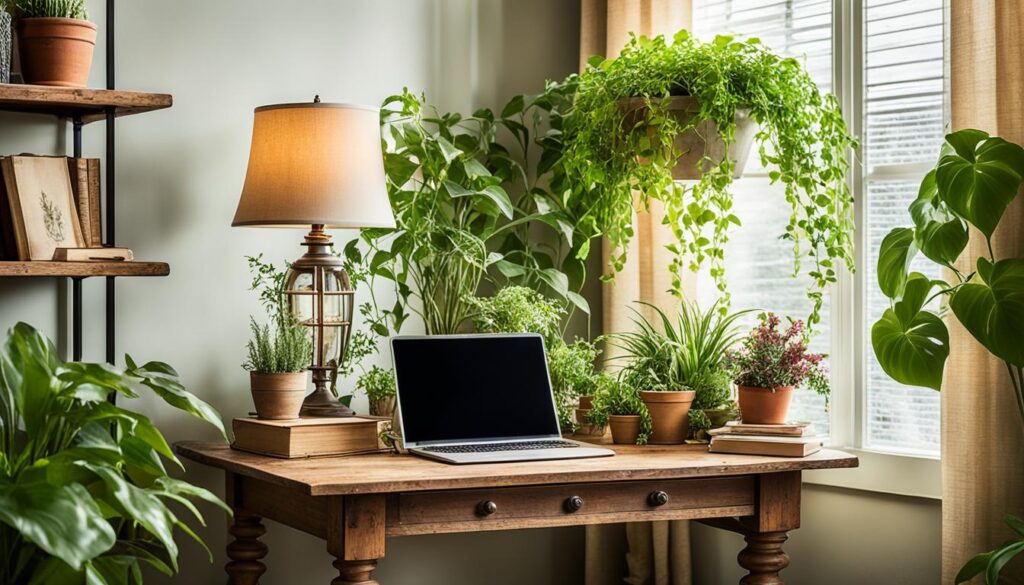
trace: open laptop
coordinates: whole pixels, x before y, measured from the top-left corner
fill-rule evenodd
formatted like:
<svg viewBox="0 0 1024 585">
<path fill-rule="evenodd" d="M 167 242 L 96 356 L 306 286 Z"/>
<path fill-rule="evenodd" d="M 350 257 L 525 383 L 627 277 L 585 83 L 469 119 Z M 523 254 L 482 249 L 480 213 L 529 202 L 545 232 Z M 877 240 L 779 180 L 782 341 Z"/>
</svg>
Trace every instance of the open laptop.
<svg viewBox="0 0 1024 585">
<path fill-rule="evenodd" d="M 487 335 L 404 336 L 393 337 L 391 343 L 397 386 L 399 420 L 405 446 L 410 452 L 426 457 L 457 464 L 583 458 L 615 455 L 613 451 L 565 439 L 561 436 L 542 338 L 534 334 L 491 334 Z"/>
</svg>

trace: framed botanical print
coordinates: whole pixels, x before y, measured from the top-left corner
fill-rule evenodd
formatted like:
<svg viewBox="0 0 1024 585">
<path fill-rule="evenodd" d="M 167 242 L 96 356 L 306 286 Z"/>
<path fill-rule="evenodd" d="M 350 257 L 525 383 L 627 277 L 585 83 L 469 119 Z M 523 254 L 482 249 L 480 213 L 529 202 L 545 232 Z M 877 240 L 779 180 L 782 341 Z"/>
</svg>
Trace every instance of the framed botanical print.
<svg viewBox="0 0 1024 585">
<path fill-rule="evenodd" d="M 18 255 L 21 260 L 52 260 L 56 248 L 78 248 L 85 247 L 80 221 L 78 216 L 66 157 L 26 156 L 11 156 L 0 159 Z"/>
</svg>

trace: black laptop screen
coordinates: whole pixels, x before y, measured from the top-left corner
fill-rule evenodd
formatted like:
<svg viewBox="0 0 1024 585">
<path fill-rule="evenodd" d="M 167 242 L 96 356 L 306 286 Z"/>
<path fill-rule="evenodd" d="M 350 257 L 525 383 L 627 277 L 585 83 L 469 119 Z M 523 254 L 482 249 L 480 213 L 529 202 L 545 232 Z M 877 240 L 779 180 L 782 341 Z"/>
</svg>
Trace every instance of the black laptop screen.
<svg viewBox="0 0 1024 585">
<path fill-rule="evenodd" d="M 558 435 L 559 431 L 541 337 L 528 335 L 396 337 L 392 345 L 405 441 L 412 442 L 468 440 Z"/>
</svg>

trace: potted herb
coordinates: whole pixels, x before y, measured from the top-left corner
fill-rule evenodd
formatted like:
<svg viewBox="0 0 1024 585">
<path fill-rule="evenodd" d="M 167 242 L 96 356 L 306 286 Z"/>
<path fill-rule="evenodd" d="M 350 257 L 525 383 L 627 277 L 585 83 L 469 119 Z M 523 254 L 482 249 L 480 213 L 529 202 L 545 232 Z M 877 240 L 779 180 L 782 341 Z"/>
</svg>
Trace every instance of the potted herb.
<svg viewBox="0 0 1024 585">
<path fill-rule="evenodd" d="M 621 379 L 615 378 L 603 373 L 597 381 L 593 404 L 587 415 L 588 420 L 593 426 L 603 428 L 610 426 L 613 444 L 646 444 L 651 430 L 651 417 L 636 389 Z"/>
<path fill-rule="evenodd" d="M 579 428 L 586 416 L 574 419 L 574 411 L 579 403 L 580 397 L 593 395 L 600 375 L 595 371 L 595 362 L 600 352 L 592 342 L 578 339 L 572 343 L 559 342 L 547 350 L 549 371 L 560 423 L 563 429 L 570 431 L 583 430 L 586 434 L 603 435 L 604 428 L 591 425 Z"/>
<path fill-rule="evenodd" d="M 729 189 L 734 175 L 740 171 L 752 136 L 760 146 L 759 155 L 773 182 L 782 181 L 793 216 L 783 236 L 794 242 L 798 270 L 801 257 L 814 286 L 808 293 L 815 302 L 811 322 L 816 322 L 823 289 L 835 281 L 837 262 L 853 265 L 853 232 L 852 199 L 844 179 L 854 138 L 848 133 L 836 97 L 819 90 L 799 61 L 778 56 L 754 39 L 739 41 L 725 35 L 704 43 L 682 30 L 673 39 L 632 37 L 617 58 L 594 58 L 576 81 L 575 107 L 563 127 L 563 151 L 559 164 L 578 217 L 577 226 L 591 226 L 590 235 L 607 235 L 611 248 L 609 263 L 613 273 L 622 268 L 633 232 L 633 212 L 655 200 L 665 203 L 665 220 L 677 240 L 670 246 L 674 293 L 681 294 L 681 270 L 686 266 L 696 270 L 707 260 L 720 291 L 726 292 L 723 251 L 730 230 L 741 222 L 731 211 L 734 199 Z M 677 177 L 696 179 L 688 183 L 674 182 Z"/>
<path fill-rule="evenodd" d="M 17 18 L 16 23 L 21 72 L 25 82 L 31 84 L 76 87 L 85 87 L 88 81 L 97 33 L 97 26 L 89 21 L 83 0 L 13 0 Z"/>
<path fill-rule="evenodd" d="M 689 436 L 694 439 L 705 440 L 707 430 L 724 426 L 729 421 L 738 417 L 738 410 L 732 395 L 732 381 L 729 373 L 722 368 L 723 354 L 717 363 L 690 376 L 686 386 L 696 393 L 689 415 Z"/>
<path fill-rule="evenodd" d="M 739 388 L 739 405 L 743 422 L 757 424 L 786 424 L 793 390 L 806 383 L 810 389 L 828 398 L 830 392 L 828 372 L 824 362 L 824 354 L 808 353 L 802 320 L 793 321 L 785 331 L 779 331 L 780 318 L 773 313 L 762 313 L 760 317 L 760 325 L 748 334 L 739 350 L 729 353 L 726 362 L 726 367 L 733 372 L 734 380 Z"/>
<path fill-rule="evenodd" d="M 394 414 L 396 399 L 396 384 L 393 370 L 386 370 L 378 366 L 374 365 L 357 379 L 356 388 L 365 392 L 369 401 L 369 411 L 372 416 L 379 416 L 390 417 Z"/>
<path fill-rule="evenodd" d="M 231 512 L 213 493 L 167 474 L 166 463 L 182 468 L 168 443 L 150 419 L 124 404 L 139 397 L 138 388 L 145 387 L 170 406 L 213 425 L 223 437 L 225 431 L 217 411 L 185 389 L 172 366 L 157 361 L 139 365 L 126 355 L 127 368 L 122 369 L 111 365 L 60 361 L 53 343 L 30 326 L 21 322 L 9 331 L 0 355 L 0 544 L 0 584 L 54 583 L 140 583 L 150 568 L 172 577 L 178 570 L 178 528 L 205 547 L 186 515 L 203 525 L 203 518 L 191 500 L 203 500 Z M 119 404 L 111 404 L 109 396 L 117 396 Z"/>
<path fill-rule="evenodd" d="M 721 367 L 728 349 L 739 339 L 740 333 L 735 323 L 746 311 L 729 314 L 723 312 L 721 303 L 717 302 L 704 312 L 696 303 L 681 303 L 675 323 L 658 307 L 642 302 L 655 316 L 657 325 L 653 324 L 637 311 L 633 320 L 637 327 L 636 331 L 610 335 L 611 340 L 624 351 L 627 362 L 623 374 L 627 383 L 640 390 L 640 396 L 650 412 L 653 428 L 649 442 L 659 444 L 676 444 L 684 442 L 689 434 L 689 413 L 697 396 L 697 388 L 708 392 L 721 390 L 706 388 L 715 383 L 714 371 Z"/>
</svg>

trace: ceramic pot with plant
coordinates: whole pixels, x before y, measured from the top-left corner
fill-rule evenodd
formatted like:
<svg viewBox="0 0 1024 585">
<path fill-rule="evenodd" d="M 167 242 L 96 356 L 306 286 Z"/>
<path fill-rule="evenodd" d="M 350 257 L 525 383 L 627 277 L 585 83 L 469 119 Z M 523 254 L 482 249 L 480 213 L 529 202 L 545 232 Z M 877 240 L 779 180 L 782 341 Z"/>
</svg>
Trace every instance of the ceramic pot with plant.
<svg viewBox="0 0 1024 585">
<path fill-rule="evenodd" d="M 689 436 L 689 412 L 698 394 L 693 388 L 704 384 L 703 380 L 713 378 L 714 371 L 720 368 L 728 349 L 738 340 L 740 333 L 734 322 L 747 311 L 724 315 L 718 302 L 702 311 L 696 303 L 680 303 L 674 323 L 660 308 L 646 303 L 639 303 L 654 319 L 649 319 L 634 308 L 635 331 L 610 335 L 611 339 L 624 353 L 624 359 L 628 360 L 623 375 L 629 384 L 640 390 L 640 396 L 650 413 L 653 428 L 649 442 L 659 444 L 680 444 Z"/>
<path fill-rule="evenodd" d="M 97 26 L 89 21 L 83 0 L 14 0 L 17 17 L 16 24 L 21 71 L 24 82 L 30 84 L 74 87 L 85 87 L 88 81 L 97 34 Z"/>
<path fill-rule="evenodd" d="M 603 375 L 596 390 L 592 407 L 587 414 L 587 419 L 591 426 L 604 428 L 609 426 L 614 444 L 646 444 L 651 430 L 651 417 L 637 390 L 623 380 Z"/>
<path fill-rule="evenodd" d="M 356 380 L 356 388 L 366 393 L 369 404 L 369 412 L 371 416 L 391 417 L 394 413 L 396 402 L 396 384 L 393 370 L 387 370 L 375 365 Z"/>
<path fill-rule="evenodd" d="M 249 371 L 252 396 L 258 417 L 262 419 L 287 420 L 298 418 L 307 389 L 308 373 L 306 369 L 310 362 L 313 347 L 309 329 L 286 315 L 281 315 L 275 322 L 274 332 L 268 325 L 259 326 L 253 319 L 251 323 L 252 339 L 247 343 L 248 359 L 243 367 Z"/>
<path fill-rule="evenodd" d="M 828 372 L 822 354 L 811 353 L 807 349 L 804 326 L 801 320 L 792 321 L 788 328 L 780 331 L 780 318 L 773 313 L 763 313 L 760 317 L 760 324 L 750 332 L 743 342 L 741 348 L 727 355 L 726 366 L 732 372 L 739 391 L 739 406 L 743 423 L 757 424 L 785 424 L 788 420 L 789 407 L 794 389 L 806 384 L 808 388 L 828 398 L 830 392 Z"/>
</svg>

